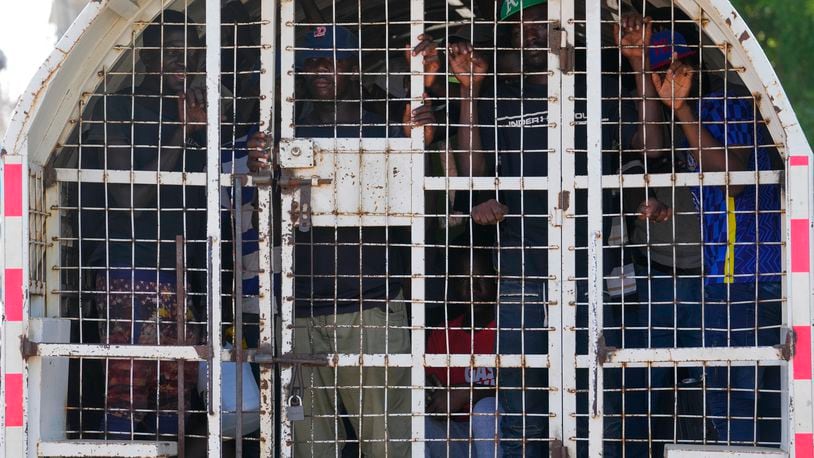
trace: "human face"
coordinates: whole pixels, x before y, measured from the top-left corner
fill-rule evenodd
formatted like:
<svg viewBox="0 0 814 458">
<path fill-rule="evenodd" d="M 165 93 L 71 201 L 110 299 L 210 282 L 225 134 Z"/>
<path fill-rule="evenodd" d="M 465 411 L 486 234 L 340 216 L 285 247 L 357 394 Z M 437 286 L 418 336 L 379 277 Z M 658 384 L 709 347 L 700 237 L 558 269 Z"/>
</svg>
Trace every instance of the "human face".
<svg viewBox="0 0 814 458">
<path fill-rule="evenodd" d="M 148 71 L 160 73 L 163 77 L 165 92 L 180 93 L 186 90 L 185 84 L 188 71 L 193 71 L 198 68 L 198 62 L 199 50 L 187 48 L 199 46 L 198 40 L 190 33 L 187 40 L 182 29 L 173 27 L 165 29 L 161 56 L 156 52 L 151 50 L 142 57 Z"/>
<path fill-rule="evenodd" d="M 341 74 L 352 71 L 353 67 L 349 61 L 345 60 L 334 61 L 331 57 L 306 58 L 303 67 L 303 72 L 306 73 L 305 77 L 306 87 L 310 96 L 316 99 L 323 100 L 332 100 L 341 98 L 346 92 L 350 78 L 348 74 Z"/>
<path fill-rule="evenodd" d="M 522 18 L 523 24 L 513 24 L 512 29 L 512 42 L 514 47 L 522 49 L 523 65 L 530 70 L 543 70 L 547 68 L 548 28 L 548 24 L 540 21 L 547 21 L 547 5 L 538 5 L 533 7 L 527 8 L 513 17 L 512 20 L 518 21 Z"/>
</svg>

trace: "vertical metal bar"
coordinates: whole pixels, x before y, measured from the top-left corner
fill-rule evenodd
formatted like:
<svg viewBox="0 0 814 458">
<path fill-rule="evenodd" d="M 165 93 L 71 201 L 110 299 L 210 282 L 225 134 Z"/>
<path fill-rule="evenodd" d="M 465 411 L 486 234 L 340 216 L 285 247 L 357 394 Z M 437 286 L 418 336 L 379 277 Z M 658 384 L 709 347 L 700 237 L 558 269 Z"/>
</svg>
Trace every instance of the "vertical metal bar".
<svg viewBox="0 0 814 458">
<path fill-rule="evenodd" d="M 273 350 L 275 343 L 274 337 L 275 315 L 279 312 L 275 309 L 274 288 L 274 267 L 273 253 L 274 235 L 272 227 L 273 213 L 271 194 L 271 188 L 258 188 L 259 236 L 259 256 L 260 260 L 259 287 L 259 317 L 260 337 L 258 349 Z M 274 132 L 276 87 L 275 83 L 277 74 L 276 59 L 277 1 L 272 0 L 261 0 L 260 95 L 260 129 L 273 136 Z M 268 458 L 272 456 L 274 444 L 275 388 L 273 384 L 275 369 L 267 365 L 261 365 L 260 373 L 260 458 Z M 276 144 L 276 138 L 271 138 L 271 145 Z"/>
<path fill-rule="evenodd" d="M 281 327 L 280 354 L 291 353 L 293 347 L 293 324 L 294 290 L 293 266 L 294 246 L 294 226 L 290 212 L 295 201 L 296 190 L 284 190 L 281 194 L 281 222 L 280 226 L 281 236 L 281 301 L 280 305 Z M 294 90 L 295 86 L 294 75 L 294 1 L 282 1 L 280 5 L 280 47 L 281 51 L 280 138 L 292 138 L 294 134 Z M 293 439 L 291 423 L 288 419 L 286 409 L 281 409 L 279 446 L 281 458 L 293 456 Z M 292 367 L 283 367 L 280 374 L 281 398 L 286 400 L 290 392 L 290 385 L 292 377 Z"/>
<path fill-rule="evenodd" d="M 186 345 L 185 334 L 186 296 L 184 242 L 184 236 L 178 235 L 176 238 L 176 306 L 177 314 L 176 319 L 177 345 L 181 346 Z M 178 430 L 178 456 L 185 457 L 185 404 L 184 400 L 185 386 L 185 361 L 180 358 L 177 362 L 177 378 L 178 384 L 177 388 L 178 396 L 177 402 Z"/>
<path fill-rule="evenodd" d="M 208 381 L 209 385 L 208 420 L 208 454 L 212 457 L 219 457 L 221 453 L 221 352 L 222 348 L 221 333 L 221 249 L 220 158 L 220 75 L 221 53 L 220 2 L 216 0 L 206 0 L 206 82 L 207 104 L 207 160 L 206 164 L 207 228 L 207 296 L 209 332 L 208 338 L 209 350 Z"/>
<path fill-rule="evenodd" d="M 812 270 L 811 243 L 814 238 L 811 221 L 814 214 L 811 197 L 814 193 L 814 181 L 811 177 L 812 157 L 806 152 L 807 144 L 796 145 L 792 138 L 787 146 L 787 169 L 784 202 L 787 216 L 783 220 L 783 233 L 789 242 L 784 261 L 787 271 L 791 273 L 784 278 L 782 291 L 788 299 L 783 302 L 783 321 L 787 332 L 795 332 L 793 336 L 780 336 L 794 339 L 795 350 L 794 355 L 781 373 L 781 407 L 782 417 L 781 446 L 793 457 L 807 456 L 804 451 L 811 450 L 813 440 L 811 434 L 814 429 L 812 401 L 814 395 L 812 381 L 812 334 L 811 330 L 812 316 L 811 306 L 814 295 L 812 288 Z M 800 257 L 793 255 L 797 251 L 808 254 Z M 798 150 L 803 154 L 795 155 Z"/>
<path fill-rule="evenodd" d="M 574 128 L 572 123 L 566 121 L 567 113 L 574 113 L 573 93 L 574 77 L 562 72 L 559 52 L 548 52 L 548 105 L 549 115 L 547 132 L 549 153 L 547 177 L 550 185 L 547 194 L 548 208 L 552 209 L 553 221 L 549 221 L 549 244 L 548 255 L 549 277 L 546 297 L 549 326 L 557 330 L 549 333 L 548 343 L 549 367 L 549 385 L 563 388 L 549 390 L 549 409 L 556 416 L 549 421 L 550 436 L 563 442 L 566 447 L 571 446 L 571 453 L 576 457 L 576 448 L 566 439 L 576 437 L 576 418 L 565 413 L 576 413 L 576 373 L 574 361 L 567 361 L 563 355 L 576 355 L 575 333 L 576 287 L 564 288 L 565 280 L 575 276 L 575 265 L 574 250 L 562 249 L 574 245 L 575 218 L 565 218 L 564 213 L 570 209 L 563 208 L 561 197 L 567 194 L 573 196 L 573 180 L 564 180 L 563 177 L 574 177 Z M 556 0 L 548 3 L 548 17 L 551 24 L 558 22 L 564 25 L 573 15 L 573 0 Z M 551 48 L 556 41 L 550 35 L 547 47 Z M 568 32 L 573 38 L 573 24 Z M 562 33 L 550 27 L 551 33 Z"/>
<path fill-rule="evenodd" d="M 233 271 L 234 287 L 233 292 L 234 302 L 234 320 L 233 347 L 235 354 L 235 376 L 237 391 L 235 401 L 236 428 L 235 433 L 235 457 L 242 457 L 243 441 L 243 374 L 242 370 L 244 358 L 243 343 L 243 316 L 243 290 L 242 286 L 243 274 L 242 249 L 243 242 L 242 237 L 242 208 L 243 204 L 242 199 L 243 186 L 242 177 L 233 176 L 233 205 L 234 225 L 233 240 L 234 266 Z"/>
<path fill-rule="evenodd" d="M 424 239 L 425 235 L 424 182 L 424 159 L 422 155 L 411 154 L 412 160 L 411 166 L 413 179 L 411 183 L 412 203 L 411 238 L 411 300 L 413 305 L 410 309 L 412 329 L 411 334 L 412 362 L 411 371 L 412 439 L 412 456 L 425 456 L 425 384 L 426 376 L 423 361 L 425 349 L 425 261 Z M 420 107 L 424 90 L 423 67 L 422 59 L 417 57 L 410 60 L 411 110 Z M 411 0 L 410 7 L 411 30 L 410 34 L 411 48 L 417 45 L 417 38 L 424 30 L 424 0 Z M 411 134 L 411 152 L 420 152 L 424 150 L 424 128 L 413 128 Z"/>
<path fill-rule="evenodd" d="M 602 172 L 601 87 L 601 0 L 588 0 L 586 4 L 587 86 L 587 109 L 588 219 L 588 285 L 589 319 L 588 323 L 589 351 L 589 456 L 600 456 L 602 451 L 603 427 L 603 373 L 599 359 L 599 347 L 603 322 L 603 289 L 602 248 L 603 244 L 602 223 Z"/>
</svg>

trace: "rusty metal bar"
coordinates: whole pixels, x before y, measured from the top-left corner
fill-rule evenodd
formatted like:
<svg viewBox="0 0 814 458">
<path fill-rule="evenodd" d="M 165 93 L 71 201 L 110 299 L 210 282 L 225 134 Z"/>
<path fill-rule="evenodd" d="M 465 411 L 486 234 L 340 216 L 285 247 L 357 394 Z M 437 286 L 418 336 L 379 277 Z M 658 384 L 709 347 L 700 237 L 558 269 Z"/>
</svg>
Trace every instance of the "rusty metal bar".
<svg viewBox="0 0 814 458">
<path fill-rule="evenodd" d="M 243 190 L 242 179 L 235 179 L 232 190 L 233 198 L 232 212 L 233 216 L 233 254 L 234 258 L 233 277 L 234 284 L 233 299 L 234 320 L 233 347 L 237 363 L 235 367 L 235 376 L 237 388 L 235 414 L 236 418 L 235 441 L 235 454 L 238 458 L 243 456 L 243 372 L 244 357 L 243 338 L 243 238 L 243 215 L 243 200 L 242 196 Z"/>
<path fill-rule="evenodd" d="M 179 234 L 176 238 L 176 298 L 177 302 L 176 306 L 177 310 L 176 319 L 177 344 L 183 346 L 186 342 L 186 329 L 185 324 L 186 310 L 186 281 L 184 269 L 185 265 L 184 246 L 184 236 Z M 185 382 L 185 361 L 180 358 L 177 362 L 178 397 L 177 401 L 178 419 L 178 452 L 179 456 L 185 456 Z"/>
<path fill-rule="evenodd" d="M 207 228 L 207 295 L 208 343 L 210 350 L 208 369 L 209 396 L 207 421 L 208 429 L 207 449 L 210 456 L 220 456 L 222 447 L 221 436 L 221 415 L 222 403 L 221 392 L 222 368 L 219 356 L 222 348 L 221 309 L 221 205 L 220 201 L 221 189 L 220 179 L 221 163 L 221 128 L 220 124 L 221 74 L 221 2 L 217 0 L 206 0 L 206 99 L 208 100 L 206 113 L 207 125 L 206 164 Z"/>
</svg>

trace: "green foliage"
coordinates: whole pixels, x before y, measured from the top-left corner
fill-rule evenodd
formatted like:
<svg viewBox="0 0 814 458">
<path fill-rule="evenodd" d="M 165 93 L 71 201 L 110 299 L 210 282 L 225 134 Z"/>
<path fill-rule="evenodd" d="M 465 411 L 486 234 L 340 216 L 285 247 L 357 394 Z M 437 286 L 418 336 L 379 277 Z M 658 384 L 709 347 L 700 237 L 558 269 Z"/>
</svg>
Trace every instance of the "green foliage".
<svg viewBox="0 0 814 458">
<path fill-rule="evenodd" d="M 775 69 L 808 138 L 814 138 L 814 0 L 731 0 L 734 6 L 744 18 L 751 29 L 756 35 Z"/>
</svg>

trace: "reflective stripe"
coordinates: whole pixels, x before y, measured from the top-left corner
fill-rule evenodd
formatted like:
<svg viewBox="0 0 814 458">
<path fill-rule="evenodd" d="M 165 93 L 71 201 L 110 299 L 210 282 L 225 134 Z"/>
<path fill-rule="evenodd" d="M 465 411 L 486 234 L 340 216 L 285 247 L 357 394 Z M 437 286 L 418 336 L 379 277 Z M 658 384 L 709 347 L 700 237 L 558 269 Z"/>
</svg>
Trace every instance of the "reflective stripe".
<svg viewBox="0 0 814 458">
<path fill-rule="evenodd" d="M 814 434 L 810 433 L 799 433 L 795 435 L 795 456 L 798 458 L 814 458 Z"/>
<path fill-rule="evenodd" d="M 22 216 L 22 164 L 16 164 L 6 163 L 3 175 L 4 181 L 3 185 L 4 199 L 4 213 L 6 217 L 13 217 Z"/>
<path fill-rule="evenodd" d="M 796 336 L 796 342 L 793 360 L 793 375 L 795 380 L 812 380 L 811 347 L 811 326 L 793 326 Z"/>
<path fill-rule="evenodd" d="M 734 265 L 735 261 L 735 248 L 737 229 L 736 222 L 737 220 L 735 212 L 735 198 L 730 196 L 727 201 L 727 249 L 724 268 L 725 279 L 725 283 L 733 283 L 734 279 L 735 269 Z"/>
<path fill-rule="evenodd" d="M 23 426 L 23 377 L 21 373 L 10 373 L 5 375 L 5 427 L 19 427 Z"/>
</svg>

